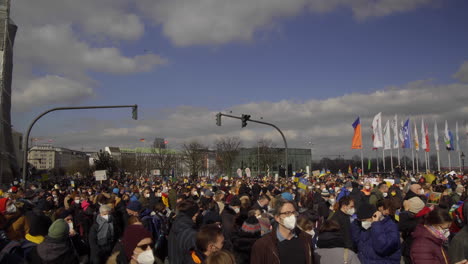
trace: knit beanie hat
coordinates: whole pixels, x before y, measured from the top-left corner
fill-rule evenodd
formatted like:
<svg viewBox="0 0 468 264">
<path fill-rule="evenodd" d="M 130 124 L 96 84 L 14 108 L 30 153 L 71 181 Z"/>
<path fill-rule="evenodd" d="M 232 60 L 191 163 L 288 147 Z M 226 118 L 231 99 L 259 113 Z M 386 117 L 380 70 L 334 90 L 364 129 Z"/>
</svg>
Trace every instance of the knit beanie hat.
<svg viewBox="0 0 468 264">
<path fill-rule="evenodd" d="M 321 193 L 321 196 L 328 197 L 330 196 L 330 194 L 327 189 L 323 189 Z"/>
<path fill-rule="evenodd" d="M 119 193 L 119 189 L 118 188 L 114 188 L 112 192 L 115 194 L 118 194 Z"/>
<path fill-rule="evenodd" d="M 408 211 L 409 211 L 415 214 L 419 213 L 425 206 L 425 205 L 421 198 L 417 197 L 413 197 L 413 198 L 407 200 L 408 205 L 409 207 Z"/>
<path fill-rule="evenodd" d="M 146 238 L 152 238 L 152 236 L 150 232 L 143 227 L 143 225 L 133 224 L 134 225 L 129 225 L 125 230 L 122 241 L 122 244 L 128 261 L 130 260 L 133 254 L 133 252 L 140 241 Z"/>
<path fill-rule="evenodd" d="M 241 201 L 239 197 L 238 196 L 234 196 L 234 198 L 233 196 L 229 204 L 231 206 L 241 206 Z"/>
<path fill-rule="evenodd" d="M 142 206 L 140 202 L 138 201 L 132 201 L 127 205 L 127 209 L 128 209 L 135 212 L 140 212 L 142 210 Z"/>
<path fill-rule="evenodd" d="M 255 216 L 249 216 L 244 222 L 241 228 L 242 231 L 247 233 L 251 233 L 254 234 L 258 232 L 259 234 L 261 231 L 261 226 L 258 220 Z"/>
<path fill-rule="evenodd" d="M 32 236 L 45 236 L 48 234 L 48 230 L 51 224 L 51 222 L 50 218 L 43 214 L 42 212 L 38 211 L 27 211 L 25 215 L 29 228 L 29 234 Z"/>
<path fill-rule="evenodd" d="M 357 211 L 357 218 L 360 219 L 365 219 L 372 218 L 373 215 L 377 210 L 375 206 L 367 203 L 364 203 L 360 205 Z"/>
<path fill-rule="evenodd" d="M 59 219 L 52 223 L 53 224 L 49 227 L 48 234 L 48 235 L 50 238 L 59 239 L 67 237 L 69 233 L 69 227 L 67 223 L 64 219 Z"/>
<path fill-rule="evenodd" d="M 283 192 L 281 195 L 282 198 L 289 201 L 293 201 L 293 197 L 291 193 L 287 192 Z"/>
</svg>

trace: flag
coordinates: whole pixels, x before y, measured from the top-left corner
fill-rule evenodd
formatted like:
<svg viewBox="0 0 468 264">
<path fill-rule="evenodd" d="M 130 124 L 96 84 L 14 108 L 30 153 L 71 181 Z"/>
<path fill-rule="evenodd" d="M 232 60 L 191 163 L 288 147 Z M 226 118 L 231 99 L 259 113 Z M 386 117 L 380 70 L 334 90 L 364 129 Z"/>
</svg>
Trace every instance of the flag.
<svg viewBox="0 0 468 264">
<path fill-rule="evenodd" d="M 372 160 L 368 159 L 368 171 L 372 170 L 371 169 L 371 161 Z"/>
<path fill-rule="evenodd" d="M 348 168 L 348 173 L 351 174 L 352 174 L 352 168 L 350 164 Z"/>
<path fill-rule="evenodd" d="M 361 129 L 360 118 L 358 117 L 354 123 L 352 125 L 354 129 L 354 135 L 352 141 L 352 145 L 351 149 L 362 149 L 362 134 Z"/>
<path fill-rule="evenodd" d="M 458 122 L 456 122 L 456 149 L 459 150 L 460 150 L 459 143 L 459 139 L 458 126 Z"/>
<path fill-rule="evenodd" d="M 427 125 L 424 123 L 424 119 L 422 119 L 421 122 L 421 134 L 422 138 L 421 145 L 422 149 L 426 151 L 427 152 L 431 151 L 430 150 L 429 137 Z"/>
<path fill-rule="evenodd" d="M 416 123 L 414 123 L 414 146 L 416 151 L 419 151 L 419 137 L 418 135 Z"/>
<path fill-rule="evenodd" d="M 376 148 L 383 147 L 383 140 L 382 127 L 381 112 L 376 115 L 375 116 L 372 123 L 373 135 L 373 148 Z"/>
<path fill-rule="evenodd" d="M 402 128 L 403 135 L 404 139 L 403 144 L 403 148 L 410 148 L 412 147 L 411 140 L 410 125 L 410 121 L 408 118 L 407 120 Z"/>
<path fill-rule="evenodd" d="M 402 121 L 401 123 L 401 128 L 399 130 L 399 138 L 401 143 L 401 147 L 404 148 L 405 148 L 404 141 L 405 143 L 405 139 L 403 129 L 404 125 Z"/>
<path fill-rule="evenodd" d="M 142 138 L 138 141 L 143 142 L 145 142 L 145 140 L 146 139 Z"/>
<path fill-rule="evenodd" d="M 308 185 L 308 183 L 307 179 L 303 178 L 302 177 L 299 181 L 298 186 L 300 188 L 306 190 Z"/>
<path fill-rule="evenodd" d="M 398 123 L 398 119 L 396 114 L 392 122 L 393 138 L 393 142 L 392 146 L 394 150 L 395 149 L 399 148 L 399 140 Z"/>
<path fill-rule="evenodd" d="M 435 120 L 434 125 L 434 135 L 435 147 L 437 151 L 441 150 L 439 148 L 439 141 L 438 143 L 439 138 L 438 131 L 437 123 Z"/>
<path fill-rule="evenodd" d="M 390 122 L 388 119 L 387 121 L 383 131 L 384 147 L 385 150 L 391 149 L 392 148 L 390 130 Z"/>
<path fill-rule="evenodd" d="M 453 137 L 451 131 L 449 131 L 447 121 L 446 119 L 445 123 L 445 127 L 444 140 L 446 147 L 446 148 L 448 151 L 453 150 Z"/>
</svg>

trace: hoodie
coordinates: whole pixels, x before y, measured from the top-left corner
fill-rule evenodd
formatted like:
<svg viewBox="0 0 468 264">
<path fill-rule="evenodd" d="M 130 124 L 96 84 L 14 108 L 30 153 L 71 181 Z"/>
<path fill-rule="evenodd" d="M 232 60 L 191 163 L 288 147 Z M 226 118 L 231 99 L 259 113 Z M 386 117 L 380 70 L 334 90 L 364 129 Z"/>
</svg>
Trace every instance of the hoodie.
<svg viewBox="0 0 468 264">
<path fill-rule="evenodd" d="M 194 228 L 194 223 L 191 217 L 184 213 L 180 212 L 176 217 L 172 226 L 168 239 L 168 253 L 169 259 L 171 264 L 183 264 L 190 249 L 195 248 L 195 244 L 196 236 L 197 231 Z"/>
</svg>

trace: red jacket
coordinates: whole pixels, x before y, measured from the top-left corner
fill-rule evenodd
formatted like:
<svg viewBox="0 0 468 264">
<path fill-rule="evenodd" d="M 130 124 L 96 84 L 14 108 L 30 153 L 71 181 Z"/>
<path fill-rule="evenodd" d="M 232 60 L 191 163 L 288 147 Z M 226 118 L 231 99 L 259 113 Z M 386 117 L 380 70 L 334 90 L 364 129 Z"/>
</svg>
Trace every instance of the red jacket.
<svg viewBox="0 0 468 264">
<path fill-rule="evenodd" d="M 448 255 L 442 239 L 437 237 L 429 231 L 429 229 L 423 225 L 418 225 L 415 230 L 412 234 L 413 240 L 410 253 L 411 259 L 414 264 L 425 264 L 429 263 L 434 264 L 449 264 Z"/>
</svg>

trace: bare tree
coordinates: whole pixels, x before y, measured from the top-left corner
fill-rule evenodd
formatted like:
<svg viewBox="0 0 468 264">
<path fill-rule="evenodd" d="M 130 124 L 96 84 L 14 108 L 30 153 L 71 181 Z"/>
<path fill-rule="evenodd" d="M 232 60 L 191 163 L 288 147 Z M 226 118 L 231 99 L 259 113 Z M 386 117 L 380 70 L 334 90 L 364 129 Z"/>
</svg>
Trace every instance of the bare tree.
<svg viewBox="0 0 468 264">
<path fill-rule="evenodd" d="M 170 175 L 171 173 L 172 168 L 175 168 L 176 162 L 177 159 L 176 154 L 173 150 L 160 148 L 152 148 L 151 151 L 152 152 L 150 165 L 151 164 L 153 167 L 153 169 L 159 169 L 161 173 L 161 175 Z"/>
<path fill-rule="evenodd" d="M 232 166 L 235 160 L 239 153 L 239 149 L 241 145 L 240 139 L 236 137 L 224 137 L 215 141 L 216 157 L 216 163 L 221 172 L 226 175 L 231 176 L 232 172 Z"/>
<path fill-rule="evenodd" d="M 65 169 L 68 175 L 73 175 L 77 173 L 80 173 L 80 175 L 84 175 L 86 176 L 89 174 L 90 170 L 90 166 L 88 161 L 86 160 L 77 160 L 72 163 L 66 168 Z"/>
<path fill-rule="evenodd" d="M 206 160 L 208 149 L 207 147 L 196 141 L 191 141 L 193 142 L 183 144 L 183 152 L 184 160 L 188 168 L 191 177 L 194 179 L 200 175 L 198 174 L 206 169 Z"/>
<path fill-rule="evenodd" d="M 250 155 L 251 160 L 254 160 L 256 164 L 260 175 L 262 171 L 266 174 L 268 170 L 271 171 L 273 170 L 273 167 L 279 163 L 279 156 L 280 152 L 272 142 L 271 140 L 267 139 L 260 139 L 257 143 Z"/>
</svg>

